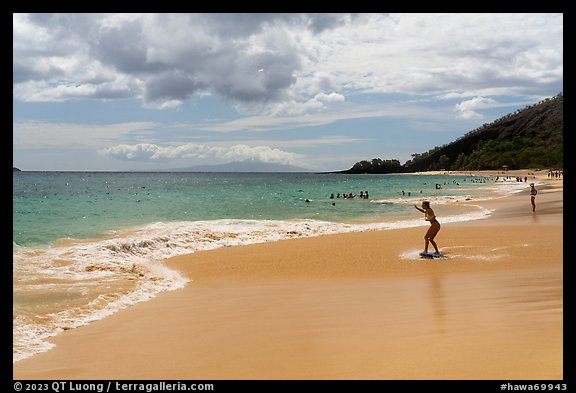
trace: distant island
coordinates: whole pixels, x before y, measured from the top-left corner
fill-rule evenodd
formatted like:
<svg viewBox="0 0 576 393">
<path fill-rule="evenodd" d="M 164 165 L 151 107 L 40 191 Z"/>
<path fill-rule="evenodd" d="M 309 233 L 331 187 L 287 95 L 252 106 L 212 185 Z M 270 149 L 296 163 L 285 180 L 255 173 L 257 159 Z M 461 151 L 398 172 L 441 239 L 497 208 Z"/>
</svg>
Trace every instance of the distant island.
<svg viewBox="0 0 576 393">
<path fill-rule="evenodd" d="M 305 168 L 284 164 L 268 163 L 260 161 L 247 160 L 247 161 L 230 162 L 225 164 L 209 165 L 197 166 L 185 168 L 177 168 L 166 170 L 161 170 L 161 172 L 309 172 Z"/>
<path fill-rule="evenodd" d="M 20 172 L 21 170 L 19 168 L 15 167 L 13 167 L 13 172 Z"/>
<path fill-rule="evenodd" d="M 336 173 L 359 174 L 408 173 L 414 172 L 442 170 L 450 171 L 514 169 L 541 168 L 563 169 L 563 94 L 559 94 L 506 115 L 490 123 L 486 123 L 448 144 L 434 148 L 422 154 L 412 154 L 412 159 L 401 165 L 400 160 L 375 158 L 358 162 L 351 168 Z"/>
</svg>

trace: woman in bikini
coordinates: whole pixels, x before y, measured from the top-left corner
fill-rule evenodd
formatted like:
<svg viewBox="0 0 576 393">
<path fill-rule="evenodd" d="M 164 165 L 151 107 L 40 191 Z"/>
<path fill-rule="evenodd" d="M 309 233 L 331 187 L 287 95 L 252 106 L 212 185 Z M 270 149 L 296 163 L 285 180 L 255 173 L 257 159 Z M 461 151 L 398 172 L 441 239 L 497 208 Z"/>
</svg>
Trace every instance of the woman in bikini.
<svg viewBox="0 0 576 393">
<path fill-rule="evenodd" d="M 417 207 L 419 206 L 413 205 L 416 209 L 425 214 L 425 220 L 430 222 L 430 227 L 426 233 L 425 238 L 425 244 L 424 253 L 427 253 L 429 244 L 430 243 L 432 244 L 437 254 L 440 254 L 436 243 L 434 240 L 441 227 L 439 222 L 438 222 L 434 213 L 428 201 L 422 201 L 422 208 Z"/>
</svg>

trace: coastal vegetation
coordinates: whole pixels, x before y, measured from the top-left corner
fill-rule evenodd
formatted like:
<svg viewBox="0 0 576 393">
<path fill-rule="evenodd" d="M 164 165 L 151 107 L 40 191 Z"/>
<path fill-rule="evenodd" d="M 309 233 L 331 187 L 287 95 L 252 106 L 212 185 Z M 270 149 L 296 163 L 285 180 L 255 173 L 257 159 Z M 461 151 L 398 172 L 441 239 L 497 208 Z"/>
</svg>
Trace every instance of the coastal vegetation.
<svg viewBox="0 0 576 393">
<path fill-rule="evenodd" d="M 401 173 L 437 170 L 483 170 L 532 168 L 536 169 L 551 168 L 563 169 L 563 95 L 560 93 L 555 96 L 518 110 L 468 132 L 461 137 L 450 143 L 432 148 L 428 152 L 412 154 L 412 159 L 402 164 L 396 159 L 386 159 L 377 158 L 358 162 L 351 168 L 340 173 Z"/>
</svg>

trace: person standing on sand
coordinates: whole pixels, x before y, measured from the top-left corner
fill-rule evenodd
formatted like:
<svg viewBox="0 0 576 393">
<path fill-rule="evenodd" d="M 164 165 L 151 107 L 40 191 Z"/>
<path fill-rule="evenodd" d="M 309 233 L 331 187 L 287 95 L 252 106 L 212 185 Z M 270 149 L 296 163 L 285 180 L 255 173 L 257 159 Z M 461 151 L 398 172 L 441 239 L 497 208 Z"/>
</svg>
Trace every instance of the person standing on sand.
<svg viewBox="0 0 576 393">
<path fill-rule="evenodd" d="M 532 211 L 535 212 L 535 206 L 536 208 L 535 202 L 535 198 L 537 194 L 537 191 L 533 182 L 532 184 L 531 182 L 530 187 L 531 187 L 530 192 L 531 197 Z"/>
<path fill-rule="evenodd" d="M 425 220 L 430 222 L 430 227 L 426 233 L 424 238 L 425 240 L 425 244 L 424 253 L 427 253 L 429 244 L 430 243 L 432 244 L 437 254 L 440 254 L 440 252 L 434 239 L 439 231 L 441 226 L 437 220 L 434 212 L 430 206 L 429 201 L 422 201 L 422 208 L 417 207 L 419 206 L 413 205 L 416 209 L 425 214 Z"/>
</svg>

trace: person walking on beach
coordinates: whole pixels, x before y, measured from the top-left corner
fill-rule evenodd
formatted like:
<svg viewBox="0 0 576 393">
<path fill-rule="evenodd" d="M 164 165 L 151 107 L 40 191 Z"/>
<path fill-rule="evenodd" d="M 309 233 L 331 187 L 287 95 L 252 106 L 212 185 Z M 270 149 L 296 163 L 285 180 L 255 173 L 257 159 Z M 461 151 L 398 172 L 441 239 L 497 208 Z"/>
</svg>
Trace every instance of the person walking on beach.
<svg viewBox="0 0 576 393">
<path fill-rule="evenodd" d="M 430 222 L 430 227 L 427 231 L 424 238 L 425 240 L 425 244 L 424 253 L 428 252 L 429 243 L 431 243 L 434 248 L 436 253 L 440 255 L 440 252 L 434 239 L 439 231 L 441 226 L 437 220 L 434 212 L 430 206 L 430 201 L 423 201 L 421 206 L 422 208 L 417 207 L 419 206 L 413 205 L 416 209 L 425 214 L 425 220 Z"/>
<path fill-rule="evenodd" d="M 535 202 L 535 198 L 537 194 L 537 191 L 533 182 L 532 184 L 531 182 L 530 187 L 531 187 L 530 191 L 531 199 L 532 211 L 535 212 L 535 206 L 536 208 Z"/>
</svg>

